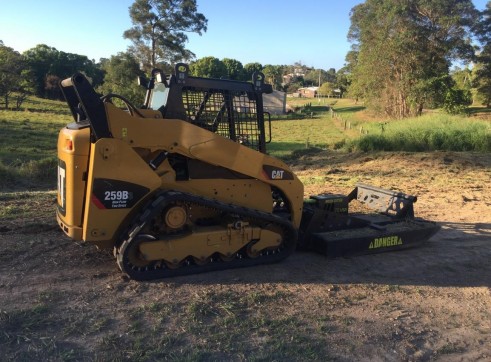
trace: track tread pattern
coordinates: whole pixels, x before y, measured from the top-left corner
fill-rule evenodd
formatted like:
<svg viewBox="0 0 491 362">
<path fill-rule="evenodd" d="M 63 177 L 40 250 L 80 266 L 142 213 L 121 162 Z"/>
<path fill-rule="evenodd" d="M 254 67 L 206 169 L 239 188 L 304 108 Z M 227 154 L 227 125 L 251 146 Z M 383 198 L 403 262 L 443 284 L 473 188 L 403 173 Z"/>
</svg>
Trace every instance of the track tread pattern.
<svg viewBox="0 0 491 362">
<path fill-rule="evenodd" d="M 120 269 L 132 279 L 139 280 L 151 280 L 198 273 L 272 263 L 280 261 L 290 255 L 296 249 L 297 232 L 288 219 L 269 213 L 186 193 L 177 191 L 165 191 L 158 194 L 152 199 L 147 204 L 137 216 L 123 235 L 119 244 L 115 249 L 116 260 Z M 254 220 L 259 224 L 276 224 L 284 230 L 283 242 L 280 248 L 273 253 L 269 252 L 255 258 L 249 258 L 244 250 L 249 244 L 245 245 L 232 261 L 224 261 L 214 257 L 211 263 L 204 265 L 198 265 L 186 259 L 179 268 L 170 268 L 161 263 L 155 263 L 145 267 L 136 267 L 130 264 L 128 254 L 140 231 L 151 219 L 155 217 L 167 206 L 175 202 L 183 202 L 213 209 L 229 214 L 237 215 L 250 220 Z"/>
</svg>

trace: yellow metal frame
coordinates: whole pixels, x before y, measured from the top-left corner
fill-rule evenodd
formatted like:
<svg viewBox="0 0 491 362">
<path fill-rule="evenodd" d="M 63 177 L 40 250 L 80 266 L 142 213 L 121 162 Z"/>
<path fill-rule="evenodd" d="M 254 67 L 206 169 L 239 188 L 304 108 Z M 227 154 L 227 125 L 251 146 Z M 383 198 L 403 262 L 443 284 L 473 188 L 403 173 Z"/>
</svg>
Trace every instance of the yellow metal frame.
<svg viewBox="0 0 491 362">
<path fill-rule="evenodd" d="M 303 202 L 303 185 L 284 162 L 254 150 L 184 121 L 175 119 L 162 119 L 160 112 L 149 110 L 140 110 L 144 117 L 133 115 L 116 107 L 110 103 L 105 103 L 107 117 L 112 138 L 104 138 L 90 144 L 90 128 L 75 130 L 63 129 L 60 133 L 58 144 L 58 157 L 66 164 L 67 172 L 66 211 L 65 215 L 58 214 L 58 221 L 67 234 L 74 239 L 82 239 L 104 247 L 114 245 L 120 230 L 139 209 L 141 204 L 156 191 L 170 189 L 186 192 L 267 212 L 272 212 L 271 186 L 277 187 L 286 196 L 290 205 L 292 222 L 297 229 L 300 224 Z M 117 209 L 100 209 L 91 199 L 95 178 L 104 178 L 129 182 L 148 188 L 148 193 L 133 208 Z M 155 171 L 147 163 L 160 152 L 176 153 L 188 158 L 202 161 L 207 164 L 221 167 L 246 176 L 238 179 L 205 179 L 177 181 L 175 173 L 168 161 L 164 161 Z M 291 179 L 270 179 L 264 170 L 265 165 L 291 173 Z M 75 148 L 73 152 L 66 152 L 63 148 L 67 138 L 71 139 Z M 274 235 L 268 238 L 274 239 Z"/>
</svg>

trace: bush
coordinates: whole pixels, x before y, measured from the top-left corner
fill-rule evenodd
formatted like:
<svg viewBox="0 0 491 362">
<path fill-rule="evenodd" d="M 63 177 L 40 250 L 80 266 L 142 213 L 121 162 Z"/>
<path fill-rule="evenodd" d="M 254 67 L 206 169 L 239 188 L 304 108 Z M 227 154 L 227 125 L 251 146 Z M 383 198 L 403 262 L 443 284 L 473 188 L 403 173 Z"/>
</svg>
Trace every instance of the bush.
<svg viewBox="0 0 491 362">
<path fill-rule="evenodd" d="M 472 103 L 472 96 L 471 92 L 467 90 L 455 89 L 449 89 L 446 93 L 444 101 L 443 108 L 447 113 L 452 114 L 462 114 L 466 113 L 468 108 Z"/>
</svg>

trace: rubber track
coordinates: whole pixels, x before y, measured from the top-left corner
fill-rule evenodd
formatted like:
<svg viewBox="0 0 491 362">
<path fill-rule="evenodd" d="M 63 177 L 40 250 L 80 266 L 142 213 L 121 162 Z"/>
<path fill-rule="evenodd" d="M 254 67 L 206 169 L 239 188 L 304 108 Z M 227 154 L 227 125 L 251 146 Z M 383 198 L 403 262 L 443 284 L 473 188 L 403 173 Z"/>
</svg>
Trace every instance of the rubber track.
<svg viewBox="0 0 491 362">
<path fill-rule="evenodd" d="M 150 280 L 226 269 L 244 267 L 277 262 L 285 258 L 296 249 L 297 232 L 289 220 L 273 214 L 243 207 L 177 191 L 165 191 L 154 197 L 134 220 L 123 239 L 120 247 L 115 250 L 115 254 L 119 268 L 131 278 L 137 280 Z M 201 266 L 195 264 L 191 261 L 186 261 L 179 268 L 171 269 L 162 264 L 159 268 L 153 267 L 138 268 L 131 265 L 127 256 L 128 248 L 138 233 L 145 225 L 149 221 L 168 205 L 178 201 L 198 205 L 231 214 L 238 215 L 245 218 L 255 220 L 260 224 L 271 223 L 278 225 L 284 230 L 283 242 L 279 250 L 274 253 L 269 252 L 255 258 L 249 258 L 244 251 L 247 245 L 243 247 L 234 260 L 230 261 L 223 261 L 215 256 L 212 262 Z"/>
</svg>

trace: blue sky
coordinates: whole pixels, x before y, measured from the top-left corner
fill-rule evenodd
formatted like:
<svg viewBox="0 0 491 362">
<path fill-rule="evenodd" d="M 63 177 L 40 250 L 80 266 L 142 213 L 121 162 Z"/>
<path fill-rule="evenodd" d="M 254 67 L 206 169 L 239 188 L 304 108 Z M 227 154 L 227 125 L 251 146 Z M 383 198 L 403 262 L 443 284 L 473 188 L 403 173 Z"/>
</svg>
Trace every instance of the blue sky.
<svg viewBox="0 0 491 362">
<path fill-rule="evenodd" d="M 187 48 L 196 54 L 197 58 L 208 56 L 234 58 L 245 64 L 256 61 L 262 64 L 292 64 L 299 61 L 306 65 L 324 69 L 334 68 L 338 69 L 343 66 L 345 56 L 350 46 L 346 36 L 350 25 L 349 15 L 351 8 L 364 1 L 358 0 L 249 0 L 244 1 L 228 0 L 197 0 L 198 8 L 208 19 L 208 31 L 201 36 L 190 34 Z M 46 44 L 62 51 L 84 55 L 97 61 L 102 57 L 107 58 L 127 49 L 129 42 L 122 37 L 123 32 L 131 27 L 128 9 L 134 0 L 86 0 L 82 2 L 65 0 L 26 0 L 22 1 L 0 0 L 0 39 L 8 46 L 22 52 L 39 44 Z M 482 10 L 488 0 L 472 0 L 476 7 Z"/>
</svg>

